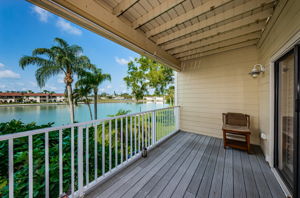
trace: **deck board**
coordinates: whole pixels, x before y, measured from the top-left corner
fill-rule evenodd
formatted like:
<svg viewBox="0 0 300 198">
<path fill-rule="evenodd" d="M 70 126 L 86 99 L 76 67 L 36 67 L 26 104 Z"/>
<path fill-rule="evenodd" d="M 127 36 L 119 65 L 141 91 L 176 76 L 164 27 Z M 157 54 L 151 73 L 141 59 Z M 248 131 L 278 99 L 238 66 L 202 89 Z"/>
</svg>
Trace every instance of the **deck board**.
<svg viewBox="0 0 300 198">
<path fill-rule="evenodd" d="M 203 177 L 200 185 L 198 189 L 197 196 L 198 197 L 208 198 L 213 177 L 215 169 L 217 158 L 221 141 L 220 139 L 217 139 L 215 142 L 212 152 L 208 161 L 207 167 L 205 171 L 205 173 Z"/>
<path fill-rule="evenodd" d="M 163 170 L 162 174 L 156 176 L 160 176 L 154 179 L 146 185 L 143 187 L 145 188 L 144 193 L 145 196 L 141 196 L 144 194 L 136 194 L 139 195 L 135 197 L 139 198 L 137 197 L 153 197 L 158 196 L 163 189 L 168 183 L 181 165 L 185 160 L 188 156 L 192 148 L 193 147 L 188 148 L 190 149 L 185 149 L 185 151 L 178 159 L 174 159 L 174 161 L 172 164 L 172 166 L 161 169 L 162 170 Z M 193 145 L 192 143 L 191 146 L 195 146 L 196 142 L 195 140 Z M 165 174 L 163 174 L 164 171 Z"/>
<path fill-rule="evenodd" d="M 242 163 L 241 162 L 241 151 L 235 150 L 233 152 L 233 173 L 234 180 L 233 178 L 234 184 L 234 197 L 245 198 L 246 198 L 245 182 L 244 180 Z"/>
<path fill-rule="evenodd" d="M 234 197 L 233 190 L 234 192 L 234 188 L 233 183 L 234 185 L 233 178 L 233 150 L 231 149 L 226 149 L 225 156 L 224 174 L 223 180 L 222 191 L 222 197 L 226 198 L 230 198 Z"/>
<path fill-rule="evenodd" d="M 113 176 L 104 183 L 97 186 L 91 191 L 84 196 L 87 197 L 122 197 L 126 198 L 137 197 L 190 197 L 200 197 L 227 198 L 236 197 L 240 198 L 245 197 L 263 197 L 284 198 L 284 194 L 266 161 L 259 147 L 253 147 L 253 154 L 248 154 L 245 152 L 228 148 L 224 150 L 222 140 L 217 138 L 200 135 L 184 132 L 179 132 L 149 153 L 147 158 L 141 158 L 120 172 Z"/>
<path fill-rule="evenodd" d="M 213 177 L 212 183 L 210 189 L 210 193 L 209 197 L 212 198 L 221 198 L 222 194 L 222 186 L 224 171 L 225 153 L 225 149 L 221 146 L 220 145 L 218 155 L 217 162 Z"/>
</svg>

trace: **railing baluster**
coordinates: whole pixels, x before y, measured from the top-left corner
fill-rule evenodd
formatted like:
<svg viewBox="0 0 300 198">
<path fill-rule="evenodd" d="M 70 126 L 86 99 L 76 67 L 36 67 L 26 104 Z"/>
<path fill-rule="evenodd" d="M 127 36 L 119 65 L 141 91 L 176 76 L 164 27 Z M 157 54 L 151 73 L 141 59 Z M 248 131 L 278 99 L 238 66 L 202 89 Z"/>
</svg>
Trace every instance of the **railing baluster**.
<svg viewBox="0 0 300 198">
<path fill-rule="evenodd" d="M 173 132 L 173 128 L 172 125 L 173 127 L 172 122 L 173 118 L 172 117 L 173 110 L 171 108 L 169 116 L 170 118 L 169 117 L 170 127 L 170 131 Z"/>
<path fill-rule="evenodd" d="M 86 168 L 85 166 L 86 170 L 86 185 L 90 184 L 89 183 L 89 128 L 87 125 L 86 130 L 86 139 L 85 137 L 86 141 L 86 147 L 85 151 L 86 149 L 85 153 L 86 157 L 85 155 L 86 158 L 85 161 L 86 159 Z"/>
<path fill-rule="evenodd" d="M 158 139 L 160 136 L 162 123 L 161 125 L 161 111 L 158 111 L 156 115 L 157 115 L 156 118 L 157 119 L 156 122 L 157 126 L 156 124 L 156 135 L 155 133 L 156 137 L 156 141 L 158 141 Z"/>
<path fill-rule="evenodd" d="M 168 108 L 167 113 L 167 125 L 166 123 L 167 127 L 167 134 L 171 133 L 170 132 L 170 112 Z"/>
<path fill-rule="evenodd" d="M 152 145 L 154 145 L 156 141 L 156 111 L 153 111 L 152 114 Z"/>
<path fill-rule="evenodd" d="M 77 156 L 78 162 L 78 188 L 79 196 L 80 198 L 83 194 L 83 129 L 82 127 L 78 127 L 78 158 Z"/>
<path fill-rule="evenodd" d="M 144 124 L 145 114 L 140 115 L 142 116 L 142 151 L 144 147 Z"/>
<path fill-rule="evenodd" d="M 112 163 L 112 148 L 111 150 L 112 143 L 112 139 L 111 135 L 112 137 L 111 131 L 112 127 L 111 122 L 111 120 L 109 120 L 109 171 L 111 171 L 112 165 L 111 161 Z"/>
<path fill-rule="evenodd" d="M 152 145 L 151 144 L 151 117 L 149 112 L 147 118 L 148 116 L 148 133 L 147 131 L 148 135 L 148 146 Z"/>
<path fill-rule="evenodd" d="M 123 118 L 121 118 L 121 127 L 120 125 L 121 131 L 121 163 L 123 163 L 123 150 L 124 152 L 123 147 Z"/>
<path fill-rule="evenodd" d="M 137 134 L 138 138 L 138 148 L 137 148 L 139 153 L 139 151 L 141 151 L 140 145 L 141 147 L 140 140 L 140 129 L 141 131 L 140 122 L 141 120 L 140 119 L 141 115 L 138 115 L 138 136 Z"/>
<path fill-rule="evenodd" d="M 131 153 L 130 151 L 131 155 L 130 157 L 134 156 L 133 155 L 133 145 L 132 136 L 133 134 L 132 129 L 133 131 L 132 126 L 133 124 L 132 119 L 132 115 L 130 118 L 130 149 Z"/>
<path fill-rule="evenodd" d="M 138 153 L 137 152 L 137 128 L 136 115 L 134 118 L 134 154 Z"/>
<path fill-rule="evenodd" d="M 32 139 L 32 135 L 31 135 L 29 136 L 28 137 L 28 154 L 29 170 L 29 174 L 28 172 L 29 178 L 28 182 L 29 186 L 29 198 L 32 198 L 33 196 L 33 150 Z"/>
<path fill-rule="evenodd" d="M 74 186 L 75 178 L 74 180 L 75 175 L 74 164 L 74 127 L 72 127 L 71 130 L 71 192 L 73 196 L 74 194 L 74 190 L 75 192 Z"/>
<path fill-rule="evenodd" d="M 162 139 L 166 134 L 166 110 L 164 110 L 163 113 L 163 133 L 161 137 Z"/>
<path fill-rule="evenodd" d="M 60 129 L 59 132 L 59 194 L 61 195 L 63 192 L 63 149 L 62 144 L 63 146 L 62 142 L 63 140 L 62 133 L 62 129 Z"/>
<path fill-rule="evenodd" d="M 14 150 L 13 145 L 13 139 L 9 139 L 8 141 L 9 145 L 9 152 L 8 150 L 9 158 L 9 198 L 13 198 L 14 196 L 14 155 L 13 148 Z"/>
<path fill-rule="evenodd" d="M 48 198 L 49 198 L 49 134 L 47 131 L 45 134 L 45 197 Z"/>
<path fill-rule="evenodd" d="M 117 122 L 119 120 L 115 119 L 115 167 L 117 167 L 118 163 L 118 137 L 117 132 L 118 134 L 118 130 L 117 127 L 118 129 Z"/>
<path fill-rule="evenodd" d="M 126 143 L 125 142 L 126 146 L 126 162 L 128 159 L 128 117 L 126 117 L 126 135 L 125 139 Z"/>
<path fill-rule="evenodd" d="M 102 125 L 102 175 L 106 174 L 105 173 L 105 122 L 103 122 Z"/>
<path fill-rule="evenodd" d="M 94 160 L 95 168 L 94 179 L 96 180 L 98 177 L 98 171 L 97 173 L 98 169 L 98 139 L 97 128 L 97 124 L 95 124 L 94 127 Z"/>
</svg>

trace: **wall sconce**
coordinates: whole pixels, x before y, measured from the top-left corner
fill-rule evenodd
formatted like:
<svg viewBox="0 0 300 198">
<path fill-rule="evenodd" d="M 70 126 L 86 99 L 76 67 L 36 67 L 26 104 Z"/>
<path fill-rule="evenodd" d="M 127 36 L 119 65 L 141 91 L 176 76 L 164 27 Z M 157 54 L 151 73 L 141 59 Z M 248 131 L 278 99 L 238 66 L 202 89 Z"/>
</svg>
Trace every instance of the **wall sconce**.
<svg viewBox="0 0 300 198">
<path fill-rule="evenodd" d="M 254 78 L 256 78 L 260 73 L 264 73 L 265 71 L 265 67 L 264 66 L 260 64 L 257 64 L 253 66 L 253 68 L 249 74 L 250 75 Z"/>
</svg>

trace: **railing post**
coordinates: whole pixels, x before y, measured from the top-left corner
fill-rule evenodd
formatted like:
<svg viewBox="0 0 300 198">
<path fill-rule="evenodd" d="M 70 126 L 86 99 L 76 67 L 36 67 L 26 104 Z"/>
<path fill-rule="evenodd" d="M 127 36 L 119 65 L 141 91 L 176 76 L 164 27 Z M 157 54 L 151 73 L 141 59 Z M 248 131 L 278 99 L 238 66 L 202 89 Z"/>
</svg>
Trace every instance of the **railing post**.
<svg viewBox="0 0 300 198">
<path fill-rule="evenodd" d="M 9 144 L 9 164 L 8 162 L 9 166 L 9 198 L 13 198 L 14 196 L 14 162 L 13 158 L 14 160 L 13 144 L 13 139 L 10 139 L 8 140 Z"/>
<path fill-rule="evenodd" d="M 156 111 L 153 111 L 152 114 L 152 144 L 153 146 L 156 142 Z"/>
<path fill-rule="evenodd" d="M 78 129 L 78 189 L 79 197 L 83 197 L 84 193 L 83 195 L 83 129 L 84 128 L 80 127 Z"/>
<path fill-rule="evenodd" d="M 175 112 L 174 110 L 175 114 L 175 118 L 176 126 L 176 130 L 177 132 L 180 128 L 180 107 L 175 107 Z"/>
</svg>

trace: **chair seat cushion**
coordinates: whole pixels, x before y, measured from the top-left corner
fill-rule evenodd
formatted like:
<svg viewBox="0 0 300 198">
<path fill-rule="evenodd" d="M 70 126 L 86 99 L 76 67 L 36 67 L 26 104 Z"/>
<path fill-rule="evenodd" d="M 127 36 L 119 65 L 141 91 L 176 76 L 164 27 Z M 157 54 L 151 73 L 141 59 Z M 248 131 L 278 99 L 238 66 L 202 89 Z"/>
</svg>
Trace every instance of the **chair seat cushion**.
<svg viewBox="0 0 300 198">
<path fill-rule="evenodd" d="M 226 125 L 223 125 L 222 129 L 228 131 L 240 133 L 250 133 L 250 129 L 248 127 L 244 126 L 237 126 L 225 124 Z"/>
</svg>

